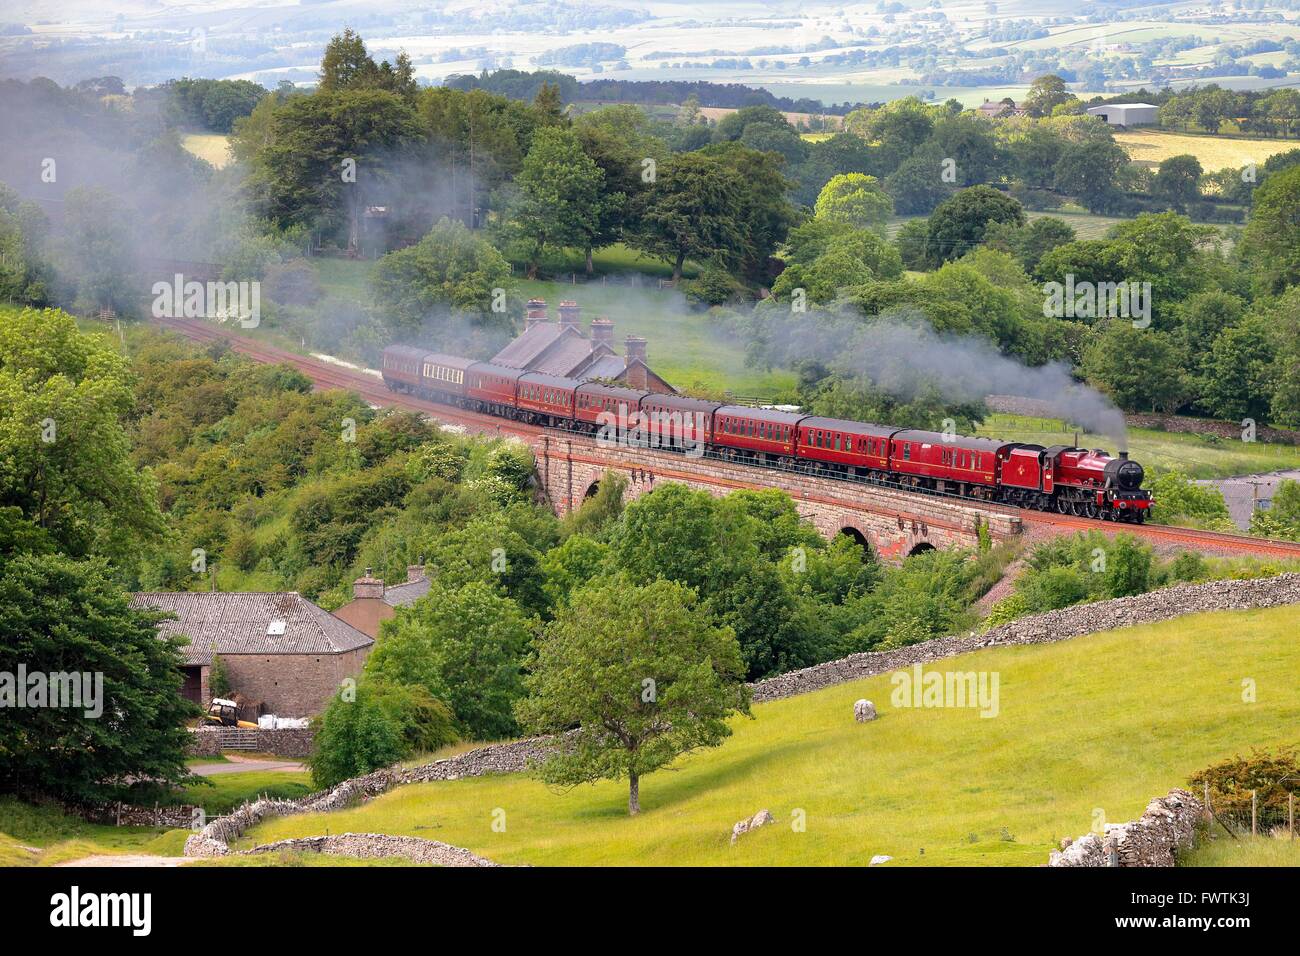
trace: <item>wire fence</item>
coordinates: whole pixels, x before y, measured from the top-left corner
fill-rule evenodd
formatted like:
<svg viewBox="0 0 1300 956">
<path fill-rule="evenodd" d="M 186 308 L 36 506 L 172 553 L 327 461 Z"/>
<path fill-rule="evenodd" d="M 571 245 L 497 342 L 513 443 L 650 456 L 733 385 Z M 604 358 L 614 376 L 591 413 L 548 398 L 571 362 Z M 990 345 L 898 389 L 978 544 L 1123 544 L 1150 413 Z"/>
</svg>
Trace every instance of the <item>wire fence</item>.
<svg viewBox="0 0 1300 956">
<path fill-rule="evenodd" d="M 1296 789 L 1294 781 L 1280 781 L 1265 787 L 1226 793 L 1214 790 L 1206 782 L 1203 798 L 1211 826 L 1222 829 L 1235 839 L 1247 836 L 1267 836 L 1297 839 L 1296 804 Z"/>
</svg>

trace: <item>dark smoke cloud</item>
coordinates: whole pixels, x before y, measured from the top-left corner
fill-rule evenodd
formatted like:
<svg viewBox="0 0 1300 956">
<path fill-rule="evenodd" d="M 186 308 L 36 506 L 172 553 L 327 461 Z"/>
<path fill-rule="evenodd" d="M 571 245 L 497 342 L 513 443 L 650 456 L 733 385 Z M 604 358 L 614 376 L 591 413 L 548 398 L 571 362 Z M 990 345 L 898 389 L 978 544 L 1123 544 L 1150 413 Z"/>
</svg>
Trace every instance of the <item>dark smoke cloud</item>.
<svg viewBox="0 0 1300 956">
<path fill-rule="evenodd" d="M 1069 366 L 1061 361 L 1033 367 L 1000 352 L 995 343 L 981 337 L 937 333 L 918 312 L 898 312 L 863 323 L 860 318 L 812 316 L 782 326 L 768 342 L 768 353 L 782 364 L 813 361 L 836 373 L 863 377 L 893 397 L 905 402 L 928 390 L 936 390 L 946 403 L 982 402 L 989 395 L 1009 395 L 1031 399 L 1044 404 L 1055 415 L 1088 431 L 1112 437 L 1123 451 L 1128 447 L 1124 415 L 1106 396 L 1073 378 Z"/>
</svg>

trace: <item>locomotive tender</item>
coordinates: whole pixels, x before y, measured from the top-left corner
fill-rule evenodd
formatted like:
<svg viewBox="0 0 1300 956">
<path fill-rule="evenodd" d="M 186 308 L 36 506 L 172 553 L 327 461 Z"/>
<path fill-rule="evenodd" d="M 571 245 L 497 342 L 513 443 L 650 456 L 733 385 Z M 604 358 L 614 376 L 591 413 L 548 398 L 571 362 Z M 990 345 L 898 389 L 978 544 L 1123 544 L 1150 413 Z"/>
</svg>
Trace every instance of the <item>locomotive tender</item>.
<svg viewBox="0 0 1300 956">
<path fill-rule="evenodd" d="M 384 349 L 382 375 L 388 388 L 457 407 L 532 424 L 594 434 L 614 421 L 638 443 L 679 451 L 699 448 L 730 461 L 798 469 L 807 473 L 853 478 L 1084 517 L 1142 523 L 1153 503 L 1150 492 L 1141 488 L 1145 470 L 1123 452 L 1116 458 L 1099 449 L 1036 445 L 847 421 L 772 409 L 739 406 L 537 373 L 404 346 Z"/>
</svg>

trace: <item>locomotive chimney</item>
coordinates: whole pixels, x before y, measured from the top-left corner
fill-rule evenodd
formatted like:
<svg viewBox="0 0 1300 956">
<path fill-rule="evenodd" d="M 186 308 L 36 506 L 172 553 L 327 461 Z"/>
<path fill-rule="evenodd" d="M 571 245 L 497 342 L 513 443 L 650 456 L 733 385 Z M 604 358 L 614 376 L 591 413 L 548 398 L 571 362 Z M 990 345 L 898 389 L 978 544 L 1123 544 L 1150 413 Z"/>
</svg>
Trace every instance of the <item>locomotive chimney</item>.
<svg viewBox="0 0 1300 956">
<path fill-rule="evenodd" d="M 570 300 L 560 301 L 559 308 L 559 318 L 561 327 L 577 330 L 579 320 L 580 308 L 576 302 Z"/>
<path fill-rule="evenodd" d="M 626 362 L 630 364 L 636 360 L 646 364 L 647 358 L 647 342 L 645 338 L 641 336 L 631 335 L 625 339 L 626 358 Z"/>
<path fill-rule="evenodd" d="M 591 339 L 593 346 L 604 345 L 613 351 L 613 340 L 614 325 L 611 319 L 602 317 L 591 320 Z"/>
<path fill-rule="evenodd" d="M 1118 458 L 1127 460 L 1128 456 L 1128 453 L 1125 449 L 1118 452 Z"/>
<path fill-rule="evenodd" d="M 538 323 L 547 320 L 545 299 L 537 298 L 533 298 L 528 301 L 525 322 L 525 331 L 531 328 Z"/>
</svg>

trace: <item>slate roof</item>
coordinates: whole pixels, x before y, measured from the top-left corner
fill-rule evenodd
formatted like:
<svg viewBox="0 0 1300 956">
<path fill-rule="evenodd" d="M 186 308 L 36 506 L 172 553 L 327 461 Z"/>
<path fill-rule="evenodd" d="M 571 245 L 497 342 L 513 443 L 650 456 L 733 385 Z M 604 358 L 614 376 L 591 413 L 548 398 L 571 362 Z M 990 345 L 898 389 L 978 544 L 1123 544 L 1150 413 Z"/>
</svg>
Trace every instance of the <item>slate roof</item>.
<svg viewBox="0 0 1300 956">
<path fill-rule="evenodd" d="M 579 336 L 567 335 L 557 340 L 529 366 L 529 370 L 564 377 L 571 377 L 590 361 L 595 352 L 606 353 L 604 347 L 595 346 L 588 340 Z"/>
<path fill-rule="evenodd" d="M 138 608 L 150 607 L 176 614 L 176 619 L 162 622 L 159 626 L 160 636 L 182 634 L 191 639 L 184 652 L 187 664 L 210 664 L 213 654 L 316 655 L 342 653 L 373 645 L 373 639 L 295 592 L 141 592 L 132 595 L 131 605 Z M 272 622 L 283 622 L 283 634 L 268 634 Z"/>
<path fill-rule="evenodd" d="M 557 322 L 536 322 L 522 334 L 507 345 L 491 359 L 491 363 L 520 369 L 531 368 L 531 363 L 563 335 L 568 335 Z M 581 335 L 574 334 L 569 337 L 581 340 Z"/>
<path fill-rule="evenodd" d="M 413 581 L 386 587 L 383 596 L 385 603 L 395 607 L 409 605 L 427 594 L 430 588 L 430 580 L 426 577 Z"/>
<path fill-rule="evenodd" d="M 624 357 L 616 355 L 608 355 L 600 358 L 583 370 L 582 377 L 588 379 L 606 379 L 613 380 L 619 378 L 624 372 L 626 367 Z"/>
</svg>

